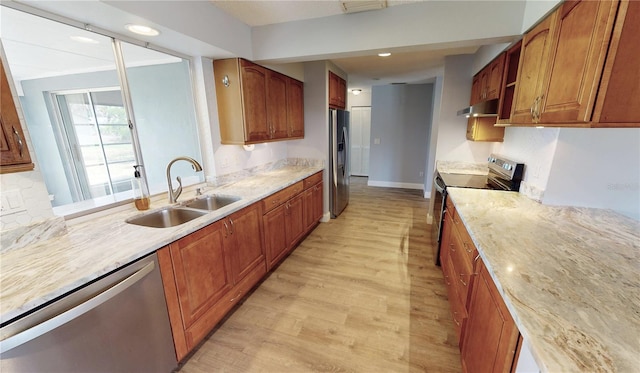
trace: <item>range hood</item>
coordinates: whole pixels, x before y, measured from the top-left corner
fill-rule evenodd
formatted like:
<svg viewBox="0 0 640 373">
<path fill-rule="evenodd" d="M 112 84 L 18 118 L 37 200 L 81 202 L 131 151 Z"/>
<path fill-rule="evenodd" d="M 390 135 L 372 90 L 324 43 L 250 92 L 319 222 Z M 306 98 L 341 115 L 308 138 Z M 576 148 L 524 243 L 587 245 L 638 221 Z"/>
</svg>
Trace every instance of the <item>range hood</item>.
<svg viewBox="0 0 640 373">
<path fill-rule="evenodd" d="M 498 106 L 499 99 L 493 99 L 486 101 L 477 103 L 473 105 L 458 111 L 457 114 L 458 116 L 475 117 L 480 117 L 497 116 Z"/>
</svg>

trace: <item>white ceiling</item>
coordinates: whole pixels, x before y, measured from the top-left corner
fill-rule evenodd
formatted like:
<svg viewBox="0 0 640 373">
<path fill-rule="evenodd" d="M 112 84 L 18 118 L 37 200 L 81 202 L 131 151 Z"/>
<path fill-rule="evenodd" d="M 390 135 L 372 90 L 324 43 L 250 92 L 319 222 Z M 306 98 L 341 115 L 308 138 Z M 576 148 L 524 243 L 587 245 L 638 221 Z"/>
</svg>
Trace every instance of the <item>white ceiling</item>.
<svg viewBox="0 0 640 373">
<path fill-rule="evenodd" d="M 262 0 L 242 1 L 230 0 L 162 1 L 113 1 L 107 0 L 57 1 L 22 0 L 32 6 L 121 34 L 123 25 L 132 22 L 147 24 L 162 30 L 158 38 L 134 37 L 139 40 L 146 40 L 156 45 L 189 55 L 213 58 L 227 58 L 233 55 L 250 58 L 252 39 L 265 33 L 264 27 L 293 25 L 300 26 L 300 21 L 308 20 L 329 25 L 355 15 L 344 15 L 339 0 L 307 0 L 285 1 Z M 20 79 L 107 68 L 114 65 L 110 57 L 108 38 L 93 34 L 94 39 L 105 39 L 99 44 L 80 44 L 69 41 L 69 36 L 86 34 L 84 30 L 67 26 L 54 26 L 38 21 L 28 21 L 9 8 L 0 7 L 2 19 L 1 35 L 13 74 Z M 328 59 L 348 74 L 348 87 L 368 90 L 371 85 L 397 83 L 420 83 L 432 81 L 434 77 L 441 74 L 445 56 L 450 55 L 475 53 L 482 44 L 508 42 L 511 37 L 498 34 L 491 39 L 435 44 L 416 43 L 412 33 L 402 34 L 402 23 L 388 30 L 394 34 L 400 33 L 413 40 L 411 45 L 397 45 L 390 50 L 392 56 L 384 58 L 376 56 L 378 50 L 343 50 L 332 53 L 330 49 L 315 55 L 306 51 L 289 62 L 299 62 Z M 387 10 L 403 9 L 413 13 L 411 6 L 439 2 L 435 0 L 410 0 L 406 1 L 387 1 L 389 9 L 357 14 L 366 16 L 351 19 L 366 20 L 370 23 L 360 23 L 359 32 L 367 43 L 378 39 L 366 39 L 368 27 L 376 28 L 373 19 L 391 24 L 397 20 Z M 137 55 L 128 54 L 131 60 L 159 59 L 155 52 L 135 47 Z M 446 19 L 452 14 L 433 14 L 438 19 L 442 19 L 443 25 L 451 25 Z M 281 63 L 285 61 L 259 60 L 266 64 Z M 285 33 L 278 39 L 286 43 L 289 34 Z M 314 42 L 303 42 L 302 47 L 315 46 Z M 28 56 L 21 60 L 11 57 L 18 54 Z M 71 63 L 72 58 L 82 63 L 76 66 Z M 464 8 L 464 2 L 452 0 Z M 57 61 L 51 57 L 54 53 L 60 57 Z M 450 30 L 440 35 L 448 35 Z"/>
<path fill-rule="evenodd" d="M 444 65 L 444 57 L 448 55 L 469 54 L 475 53 L 480 45 L 462 47 L 442 49 L 435 49 L 431 46 L 415 47 L 398 51 L 386 50 L 394 53 L 389 57 L 378 57 L 376 52 L 361 56 L 338 58 L 330 58 L 332 62 L 348 74 L 348 87 L 369 90 L 372 85 L 379 85 L 397 83 L 419 83 L 432 82 Z M 267 0 L 208 0 L 215 6 L 226 12 L 235 18 L 252 27 L 335 16 L 344 14 L 340 0 L 301 0 L 289 1 Z M 389 0 L 385 2 L 388 7 L 399 6 L 431 0 L 415 0 L 401 1 Z"/>
<path fill-rule="evenodd" d="M 344 13 L 340 0 L 259 0 L 248 1 L 244 0 L 210 0 L 215 6 L 221 9 L 250 26 L 258 26 L 332 16 Z M 426 0 L 387 0 L 380 3 L 386 3 L 387 7 L 424 1 Z"/>
</svg>

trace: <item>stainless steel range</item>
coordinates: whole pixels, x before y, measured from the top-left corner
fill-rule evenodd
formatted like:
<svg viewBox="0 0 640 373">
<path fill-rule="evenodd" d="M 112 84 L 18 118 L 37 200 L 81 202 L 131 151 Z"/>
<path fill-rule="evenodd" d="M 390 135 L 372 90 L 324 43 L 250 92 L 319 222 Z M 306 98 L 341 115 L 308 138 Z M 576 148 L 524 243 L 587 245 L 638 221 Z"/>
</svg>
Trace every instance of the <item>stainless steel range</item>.
<svg viewBox="0 0 640 373">
<path fill-rule="evenodd" d="M 436 171 L 434 182 L 435 195 L 433 215 L 433 237 L 434 259 L 436 264 L 440 266 L 439 259 L 440 246 L 442 231 L 442 227 L 446 211 L 446 199 L 448 187 L 454 187 L 480 189 L 489 189 L 507 191 L 518 191 L 520 186 L 524 171 L 524 164 L 493 154 L 488 158 L 488 175 L 453 173 L 440 173 Z"/>
</svg>

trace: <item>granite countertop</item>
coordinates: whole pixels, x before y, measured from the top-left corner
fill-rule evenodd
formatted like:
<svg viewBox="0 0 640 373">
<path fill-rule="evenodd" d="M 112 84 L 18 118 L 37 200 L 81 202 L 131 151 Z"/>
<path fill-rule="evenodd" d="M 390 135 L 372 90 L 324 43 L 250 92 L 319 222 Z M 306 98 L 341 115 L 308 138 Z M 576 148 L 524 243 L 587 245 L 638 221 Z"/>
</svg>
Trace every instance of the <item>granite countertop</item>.
<svg viewBox="0 0 640 373">
<path fill-rule="evenodd" d="M 322 166 L 299 166 L 289 165 L 252 176 L 218 187 L 207 187 L 204 194 L 238 195 L 241 200 L 181 225 L 169 228 L 151 228 L 125 223 L 125 219 L 140 214 L 131 204 L 123 210 L 116 209 L 111 213 L 92 219 L 83 218 L 83 222 L 69 225 L 65 234 L 35 243 L 22 248 L 0 253 L 0 321 L 4 323 L 18 316 L 118 268 L 147 255 L 168 244 L 288 186 L 322 170 Z M 152 209 L 144 213 L 166 206 L 169 202 L 163 197 L 164 205 L 152 202 Z M 194 196 L 185 192 L 179 201 L 185 201 Z"/>
<path fill-rule="evenodd" d="M 499 290 L 524 339 L 529 343 L 533 355 L 542 371 L 549 372 L 636 372 L 640 363 L 640 223 L 610 210 L 583 208 L 544 206 L 518 193 L 475 189 L 447 188 L 458 212 Z"/>
</svg>

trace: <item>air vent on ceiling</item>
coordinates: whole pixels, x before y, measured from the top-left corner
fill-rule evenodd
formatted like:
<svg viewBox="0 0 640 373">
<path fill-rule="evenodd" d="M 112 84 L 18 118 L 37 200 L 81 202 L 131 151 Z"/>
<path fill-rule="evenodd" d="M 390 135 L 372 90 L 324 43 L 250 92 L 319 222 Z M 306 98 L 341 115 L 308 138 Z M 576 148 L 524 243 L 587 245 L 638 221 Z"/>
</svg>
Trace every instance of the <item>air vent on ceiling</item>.
<svg viewBox="0 0 640 373">
<path fill-rule="evenodd" d="M 354 13 L 374 10 L 378 10 L 383 9 L 387 7 L 387 0 L 375 0 L 371 1 L 367 0 L 358 0 L 356 1 L 341 1 L 341 5 L 344 13 Z"/>
</svg>

